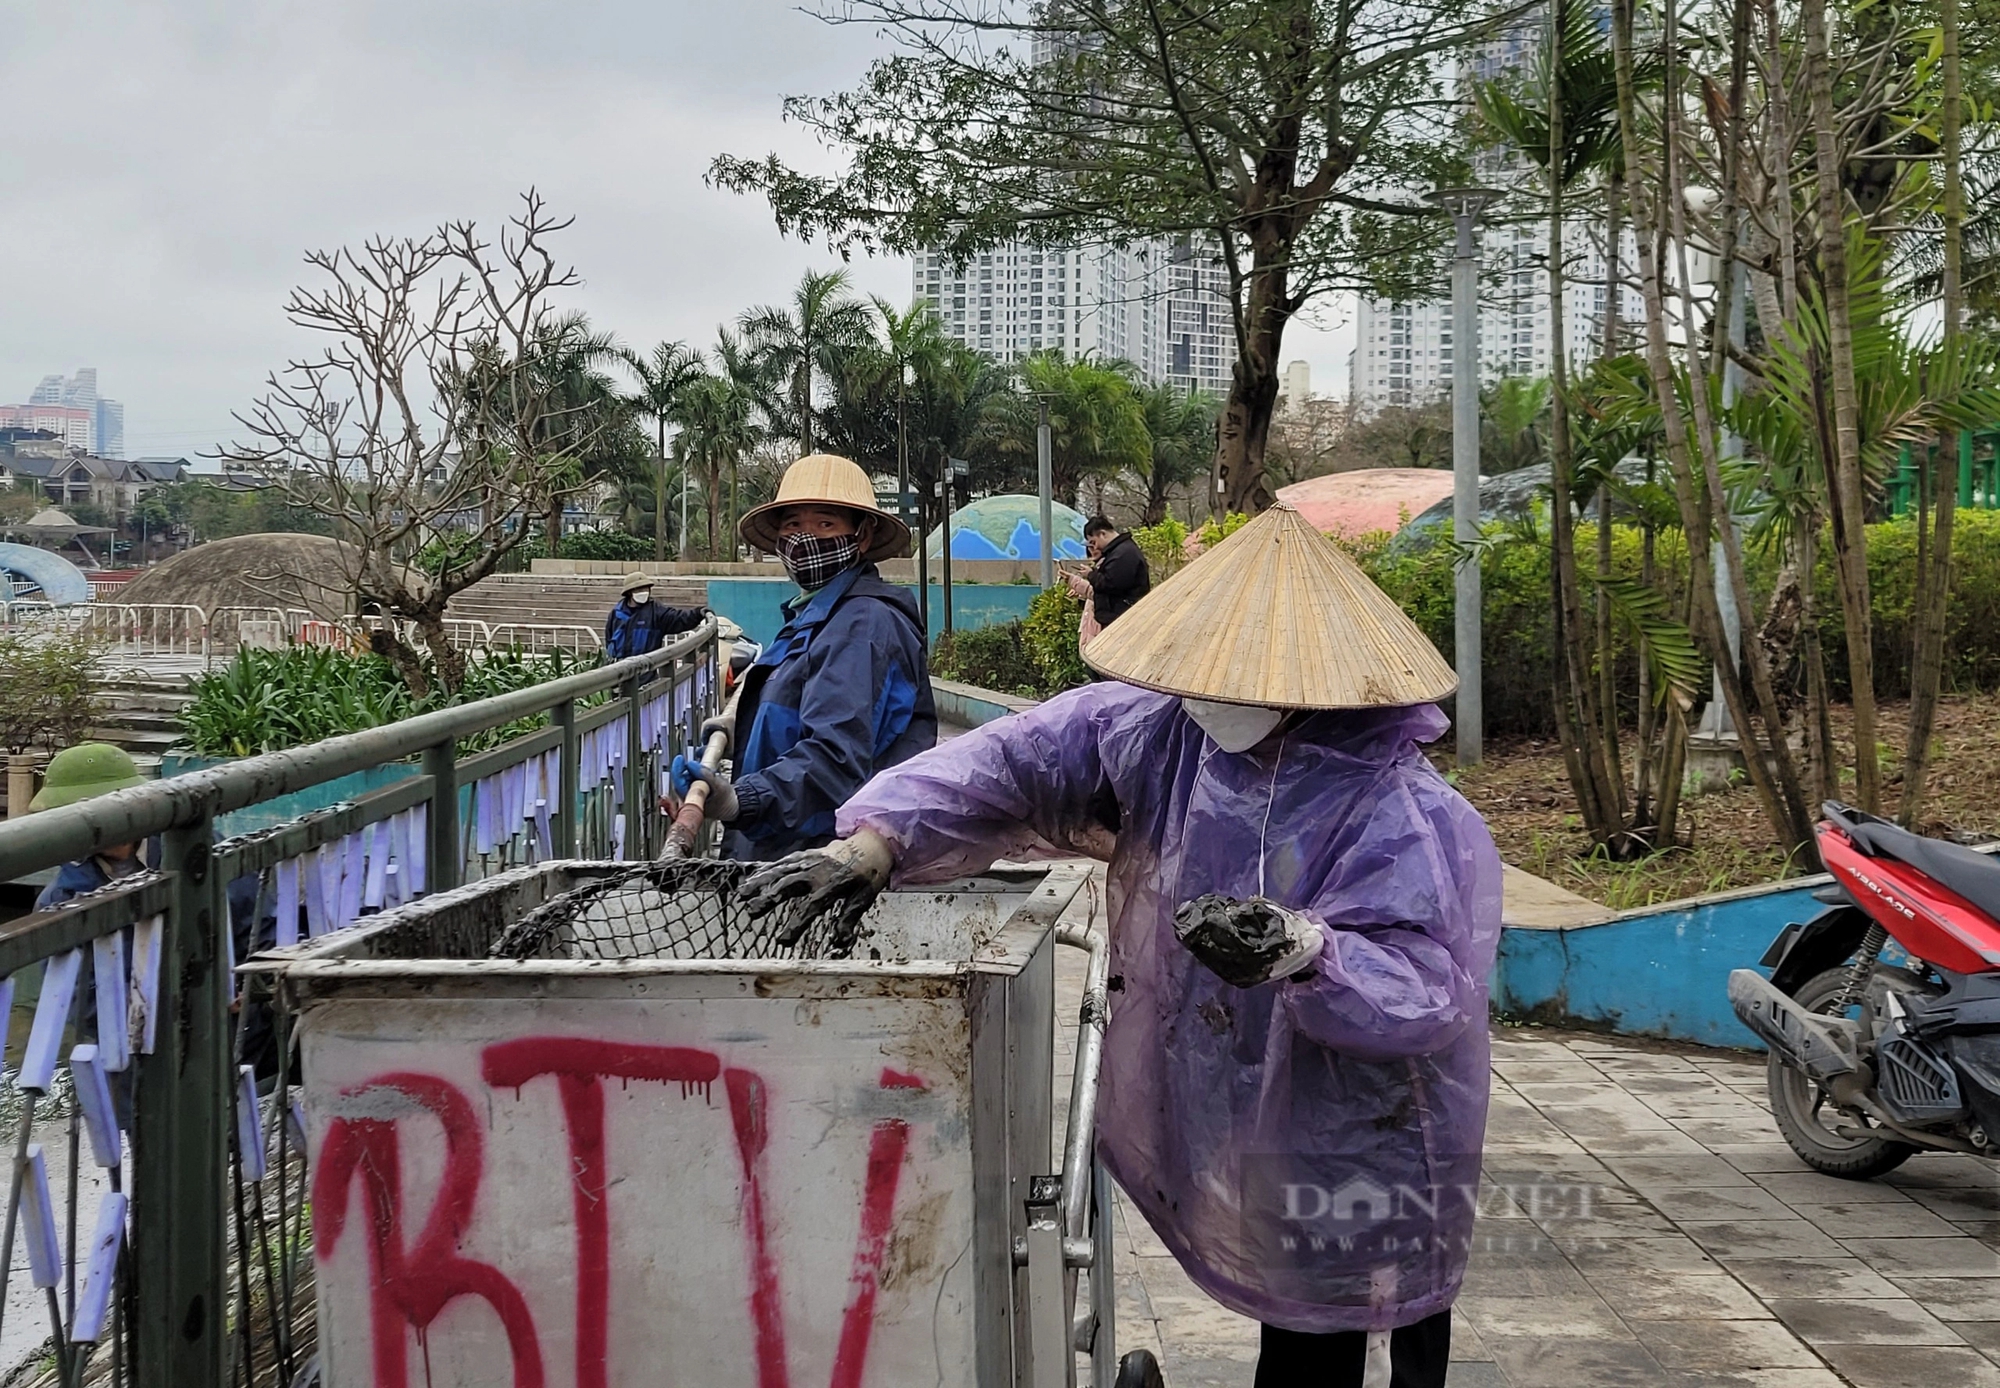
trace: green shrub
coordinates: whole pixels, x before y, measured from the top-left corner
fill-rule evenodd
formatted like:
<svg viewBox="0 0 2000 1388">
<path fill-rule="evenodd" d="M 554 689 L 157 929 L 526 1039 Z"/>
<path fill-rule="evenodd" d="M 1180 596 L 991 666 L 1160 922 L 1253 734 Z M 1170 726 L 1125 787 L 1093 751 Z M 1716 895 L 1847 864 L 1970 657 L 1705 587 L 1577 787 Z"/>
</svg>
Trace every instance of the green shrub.
<svg viewBox="0 0 2000 1388">
<path fill-rule="evenodd" d="M 1041 672 L 1023 638 L 1023 625 L 1019 620 L 970 630 L 960 629 L 941 637 L 931 659 L 931 672 L 940 677 L 1023 698 L 1042 698 Z"/>
<path fill-rule="evenodd" d="M 620 562 L 650 560 L 653 553 L 653 541 L 621 530 L 590 530 L 565 534 L 559 542 L 560 557 L 571 560 Z"/>
<path fill-rule="evenodd" d="M 1481 551 L 1484 717 L 1488 732 L 1546 736 L 1555 732 L 1552 698 L 1554 671 L 1551 558 L 1546 542 L 1502 539 Z M 1455 549 L 1439 543 L 1415 551 L 1390 549 L 1386 538 L 1369 537 L 1342 543 L 1373 580 L 1401 604 L 1449 661 L 1455 648 Z M 1613 528 L 1613 574 L 1636 578 L 1642 570 L 1643 536 L 1638 528 L 1620 525 Z M 1657 563 L 1661 574 L 1679 571 L 1684 551 L 1677 531 L 1656 535 Z M 1589 575 L 1595 571 L 1595 526 L 1579 526 L 1576 543 L 1584 576 L 1586 607 L 1590 606 Z M 1636 654 L 1620 644 L 1620 688 L 1636 700 Z"/>
<path fill-rule="evenodd" d="M 975 630 L 960 631 L 940 640 L 930 663 L 936 675 L 1018 697 L 1044 699 L 1088 682 L 1092 677 L 1078 650 L 1082 604 L 1063 587 L 1048 588 L 1032 600 L 1027 618 Z"/>
<path fill-rule="evenodd" d="M 1151 580 L 1156 583 L 1170 576 L 1180 568 L 1186 559 L 1185 544 L 1189 534 L 1187 526 L 1170 516 L 1155 525 L 1133 529 L 1131 536 L 1147 562 Z"/>
<path fill-rule="evenodd" d="M 192 750 L 207 756 L 244 756 L 299 746 L 389 723 L 433 710 L 506 693 L 573 673 L 589 660 L 557 651 L 539 655 L 510 651 L 490 652 L 471 661 L 461 688 L 453 695 L 434 684 L 428 698 L 413 697 L 388 661 L 371 654 L 354 654 L 330 648 L 295 645 L 273 650 L 240 648 L 229 665 L 196 679 L 190 687 L 193 699 L 179 714 L 183 731 Z M 460 752 L 479 751 L 546 724 L 546 713 L 460 740 Z"/>
<path fill-rule="evenodd" d="M 1228 512 L 1219 525 L 1212 519 L 1205 523 L 1197 533 L 1197 537 L 1204 550 L 1213 546 L 1234 533 L 1251 519 L 1249 515 L 1242 513 Z"/>
<path fill-rule="evenodd" d="M 1948 609 L 1944 671 L 1944 688 L 1964 692 L 2000 688 L 2000 512 L 1962 509 L 1955 516 L 1950 601 Z M 1916 529 L 1912 516 L 1867 526 L 1867 538 L 1875 682 L 1878 698 L 1902 698 L 1908 695 L 1913 653 L 1912 621 L 1916 571 Z M 1838 699 L 1850 697 L 1846 636 L 1829 532 L 1822 539 L 1815 579 L 1816 613 L 1832 692 Z"/>
<path fill-rule="evenodd" d="M 100 649 L 97 641 L 85 630 L 57 629 L 49 632 L 0 634 L 0 751 L 19 752 L 41 749 L 59 749 L 77 743 L 100 716 L 100 701 L 94 681 Z"/>
</svg>

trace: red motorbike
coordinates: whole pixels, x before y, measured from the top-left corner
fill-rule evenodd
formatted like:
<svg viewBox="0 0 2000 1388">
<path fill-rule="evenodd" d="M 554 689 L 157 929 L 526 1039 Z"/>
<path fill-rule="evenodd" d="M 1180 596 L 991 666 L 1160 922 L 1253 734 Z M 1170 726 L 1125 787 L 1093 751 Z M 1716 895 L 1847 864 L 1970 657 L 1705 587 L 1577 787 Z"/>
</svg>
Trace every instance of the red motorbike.
<svg viewBox="0 0 2000 1388">
<path fill-rule="evenodd" d="M 1820 853 L 1835 882 L 1814 894 L 1827 908 L 1811 920 L 1786 926 L 1762 959 L 1771 977 L 1743 968 L 1731 973 L 1728 992 L 1736 1015 L 1769 1046 L 1769 1093 L 1773 1113 L 1788 1144 L 1805 1163 L 1824 1173 L 1858 1180 L 1879 1177 L 1921 1149 L 2000 1157 L 2000 861 L 1966 847 L 1911 833 L 1875 816 L 1829 802 L 1817 830 Z"/>
</svg>

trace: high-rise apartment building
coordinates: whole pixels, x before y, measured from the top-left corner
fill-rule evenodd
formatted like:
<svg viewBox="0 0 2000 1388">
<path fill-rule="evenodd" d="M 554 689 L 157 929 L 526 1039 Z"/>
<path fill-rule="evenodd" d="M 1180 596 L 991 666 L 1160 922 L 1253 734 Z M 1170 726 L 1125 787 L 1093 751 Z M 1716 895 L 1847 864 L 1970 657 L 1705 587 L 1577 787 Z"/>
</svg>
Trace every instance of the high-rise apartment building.
<svg viewBox="0 0 2000 1388">
<path fill-rule="evenodd" d="M 124 410 L 121 402 L 101 397 L 97 402 L 95 413 L 95 429 L 96 437 L 94 451 L 98 456 L 111 459 L 122 459 L 124 455 Z"/>
<path fill-rule="evenodd" d="M 913 295 L 934 307 L 947 335 L 1006 364 L 1042 351 L 1131 362 L 1145 383 L 1165 382 L 1218 394 L 1227 389 L 1234 350 L 1227 285 L 1221 267 L 1185 242 L 1043 250 L 1022 244 L 1005 245 L 958 268 L 938 252 L 921 252 L 913 258 Z"/>
<path fill-rule="evenodd" d="M 1548 293 L 1546 220 L 1485 226 L 1480 233 L 1479 357 L 1482 383 L 1505 376 L 1542 377 L 1550 373 L 1553 353 L 1552 312 Z M 1424 404 L 1449 395 L 1452 382 L 1452 316 L 1449 300 L 1396 302 L 1362 300 L 1357 316 L 1356 346 L 1350 358 L 1350 393 L 1360 409 Z M 1565 343 L 1567 360 L 1574 366 L 1596 359 L 1603 351 L 1603 324 L 1607 298 L 1604 224 L 1579 218 L 1565 223 Z M 1460 85 L 1491 81 L 1532 61 L 1544 19 L 1530 13 L 1482 46 L 1458 70 Z M 1511 150 L 1490 150 L 1475 157 L 1476 178 L 1487 187 L 1508 188 L 1533 175 L 1529 166 Z M 1628 324 L 1641 320 L 1644 305 L 1636 291 L 1621 288 L 1620 316 Z M 1621 236 L 1620 265 L 1635 265 L 1636 243 L 1628 231 Z"/>
<path fill-rule="evenodd" d="M 67 446 L 110 458 L 122 458 L 124 445 L 124 415 L 122 403 L 99 397 L 97 368 L 80 368 L 72 378 L 56 374 L 45 376 L 30 393 L 27 405 L 0 407 L 0 427 L 30 428 L 55 433 Z"/>
<path fill-rule="evenodd" d="M 1481 291 L 1478 317 L 1480 377 L 1486 383 L 1504 376 L 1541 377 L 1551 371 L 1553 343 L 1546 265 L 1546 226 L 1509 225 L 1486 228 L 1481 235 Z M 1454 353 L 1452 310 L 1448 300 L 1394 302 L 1362 300 L 1356 319 L 1356 346 L 1350 358 L 1350 393 L 1363 409 L 1424 404 L 1450 394 Z M 1581 224 L 1566 227 L 1565 333 L 1567 358 L 1573 366 L 1601 355 L 1607 289 L 1600 227 Z M 1622 289 L 1620 314 L 1627 325 L 1638 320 L 1642 307 L 1636 293 Z M 1621 263 L 1630 267 L 1635 245 L 1627 238 Z"/>
</svg>

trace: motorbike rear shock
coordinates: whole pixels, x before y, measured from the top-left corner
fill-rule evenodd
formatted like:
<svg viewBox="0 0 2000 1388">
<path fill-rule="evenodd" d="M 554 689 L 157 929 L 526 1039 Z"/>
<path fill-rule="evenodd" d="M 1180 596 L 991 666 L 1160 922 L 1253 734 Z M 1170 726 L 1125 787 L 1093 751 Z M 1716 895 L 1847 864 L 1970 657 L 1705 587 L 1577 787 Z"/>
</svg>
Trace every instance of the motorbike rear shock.
<svg viewBox="0 0 2000 1388">
<path fill-rule="evenodd" d="M 1874 967 L 1889 938 L 1887 931 L 1880 924 L 1871 924 L 1848 969 L 1847 975 L 1840 992 L 1830 1001 L 1826 1010 L 1829 1015 L 1843 1016 L 1849 1008 L 1862 1000 Z"/>
</svg>

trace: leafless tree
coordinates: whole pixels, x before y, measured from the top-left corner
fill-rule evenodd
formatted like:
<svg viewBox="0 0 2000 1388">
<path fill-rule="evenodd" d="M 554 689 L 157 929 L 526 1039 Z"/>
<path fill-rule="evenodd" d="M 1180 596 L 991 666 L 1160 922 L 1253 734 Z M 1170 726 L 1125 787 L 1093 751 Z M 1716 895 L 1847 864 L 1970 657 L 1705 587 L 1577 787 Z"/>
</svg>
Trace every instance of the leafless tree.
<svg viewBox="0 0 2000 1388">
<path fill-rule="evenodd" d="M 444 616 L 449 598 L 490 575 L 528 535 L 529 518 L 545 514 L 578 484 L 578 457 L 590 447 L 589 426 L 568 418 L 577 408 L 543 360 L 565 321 L 555 299 L 579 277 L 551 254 L 550 240 L 569 225 L 532 189 L 492 242 L 470 221 L 446 223 L 422 238 L 375 237 L 359 247 L 308 253 L 318 283 L 294 289 L 285 309 L 291 322 L 327 340 L 318 353 L 294 359 L 268 379 L 266 394 L 237 419 L 249 436 L 220 450 L 221 459 L 258 472 L 287 502 L 330 517 L 342 542 L 342 568 L 360 608 L 385 618 L 370 640 L 419 694 L 434 680 L 454 689 L 463 678 L 465 658 L 448 637 Z M 410 632 L 432 659 L 427 670 Z"/>
</svg>

